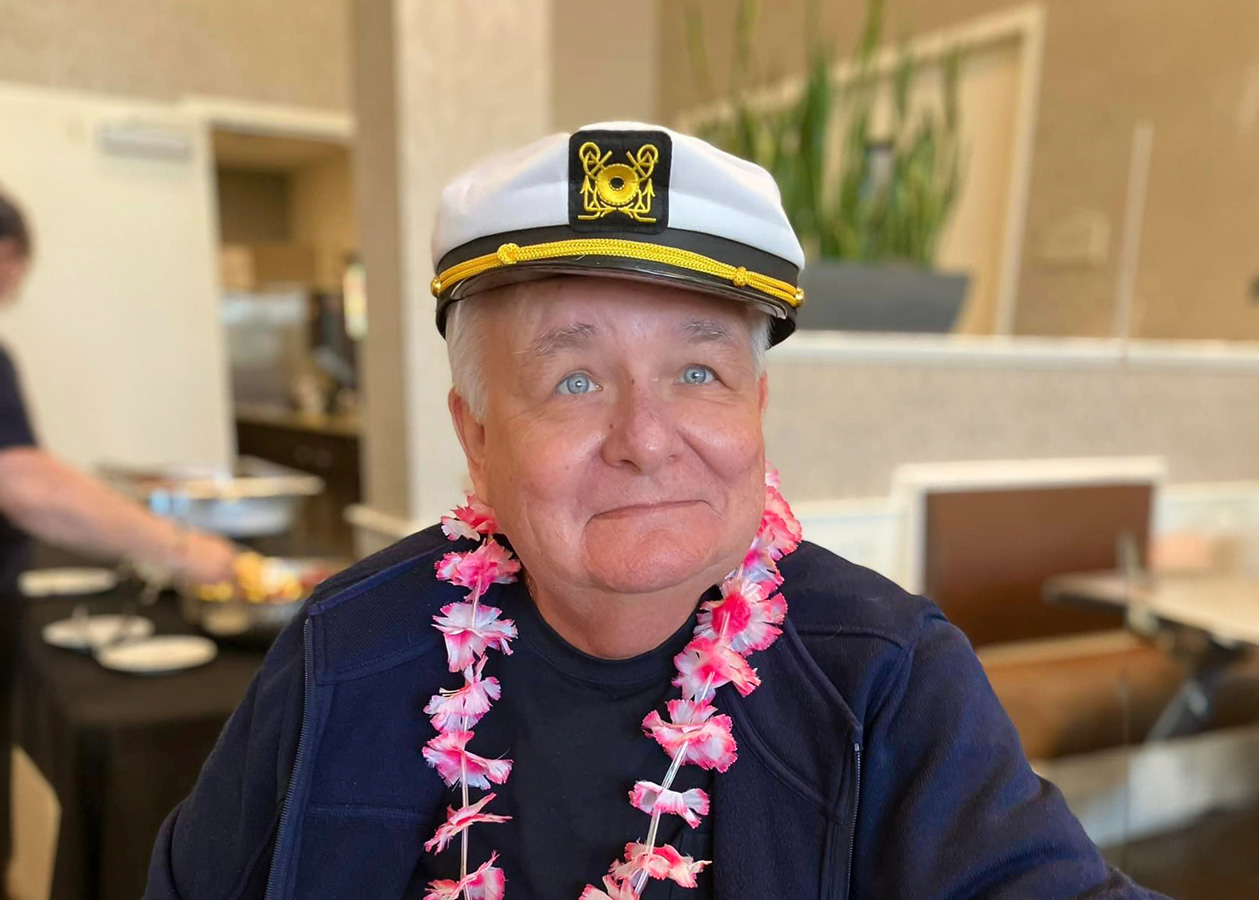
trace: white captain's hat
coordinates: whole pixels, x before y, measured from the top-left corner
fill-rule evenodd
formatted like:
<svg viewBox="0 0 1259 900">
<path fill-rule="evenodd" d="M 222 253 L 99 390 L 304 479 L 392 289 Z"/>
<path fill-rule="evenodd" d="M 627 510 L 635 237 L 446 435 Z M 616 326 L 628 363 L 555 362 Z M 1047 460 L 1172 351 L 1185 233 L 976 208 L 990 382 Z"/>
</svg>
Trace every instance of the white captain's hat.
<svg viewBox="0 0 1259 900">
<path fill-rule="evenodd" d="M 643 123 L 615 122 L 587 126 L 572 134 L 557 134 L 490 158 L 456 178 L 442 192 L 432 246 L 436 272 L 431 289 L 437 300 L 437 326 L 444 333 L 447 309 L 456 301 L 504 284 L 562 274 L 583 274 L 651 280 L 716 294 L 756 305 L 771 316 L 771 342 L 778 343 L 794 330 L 797 311 L 805 297 L 798 283 L 805 255 L 782 207 L 779 189 L 767 171 L 691 136 Z"/>
</svg>

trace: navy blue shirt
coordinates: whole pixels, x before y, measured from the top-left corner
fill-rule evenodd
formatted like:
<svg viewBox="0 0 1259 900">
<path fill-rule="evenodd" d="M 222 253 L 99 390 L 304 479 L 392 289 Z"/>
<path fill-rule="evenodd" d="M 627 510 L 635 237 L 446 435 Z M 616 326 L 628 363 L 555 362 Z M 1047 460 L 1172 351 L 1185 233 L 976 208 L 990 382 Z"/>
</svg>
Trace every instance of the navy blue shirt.
<svg viewBox="0 0 1259 900">
<path fill-rule="evenodd" d="M 631 805 L 628 795 L 637 779 L 660 783 L 669 766 L 669 756 L 641 729 L 643 717 L 681 694 L 670 682 L 676 673 L 673 660 L 693 635 L 695 616 L 657 649 L 627 660 L 605 660 L 588 655 L 569 644 L 543 621 L 523 584 L 516 583 L 495 596 L 506 617 L 515 620 L 519 634 L 510 657 L 491 651 L 484 674 L 499 678 L 503 696 L 477 725 L 469 749 L 483 756 L 512 758 L 513 769 L 506 784 L 492 786 L 497 796 L 485 811 L 513 817 L 508 823 L 475 825 L 469 830 L 469 870 L 497 851 L 508 885 L 508 896 L 520 900 L 578 897 L 586 883 L 599 886 L 611 863 L 623 857 L 625 843 L 644 841 L 651 818 Z M 694 859 L 711 859 L 711 826 L 707 817 L 693 830 L 675 815 L 661 818 L 657 844 L 669 844 Z M 416 874 L 417 888 L 434 878 L 458 879 L 459 839 L 441 854 L 425 854 Z M 678 791 L 709 786 L 711 775 L 695 766 L 683 766 L 672 788 Z M 679 889 L 677 896 L 695 900 L 711 898 L 711 875 L 701 872 L 698 889 Z M 673 895 L 673 882 L 654 881 L 643 890 L 643 900 L 663 900 Z M 448 806 L 460 806 L 459 786 L 445 792 L 439 822 Z M 484 793 L 473 789 L 470 796 L 475 801 Z M 451 675 L 451 686 L 458 684 L 461 676 Z"/>
<path fill-rule="evenodd" d="M 10 357 L 4 348 L 0 346 L 0 452 L 13 448 L 34 446 L 37 442 L 23 400 L 18 374 Z M 15 591 L 18 577 L 27 564 L 32 543 L 29 537 L 0 513 L 0 591 L 7 593 Z"/>
</svg>

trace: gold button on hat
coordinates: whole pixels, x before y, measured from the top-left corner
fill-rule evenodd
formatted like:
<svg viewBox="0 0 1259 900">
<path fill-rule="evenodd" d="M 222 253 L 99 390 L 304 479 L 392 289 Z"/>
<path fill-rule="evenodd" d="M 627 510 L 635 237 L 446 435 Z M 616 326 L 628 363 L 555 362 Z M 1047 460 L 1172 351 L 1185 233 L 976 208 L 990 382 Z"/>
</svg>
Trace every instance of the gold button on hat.
<svg viewBox="0 0 1259 900">
<path fill-rule="evenodd" d="M 771 342 L 778 343 L 794 330 L 797 311 L 805 297 L 798 283 L 805 256 L 784 211 L 776 184 L 765 170 L 693 137 L 652 125 L 628 122 L 591 125 L 570 134 L 557 134 L 488 159 L 456 178 L 443 190 L 433 240 L 433 259 L 437 261 L 431 288 L 437 299 L 437 326 L 443 334 L 449 305 L 496 286 L 562 274 L 580 274 L 657 281 L 753 303 L 771 317 Z"/>
</svg>

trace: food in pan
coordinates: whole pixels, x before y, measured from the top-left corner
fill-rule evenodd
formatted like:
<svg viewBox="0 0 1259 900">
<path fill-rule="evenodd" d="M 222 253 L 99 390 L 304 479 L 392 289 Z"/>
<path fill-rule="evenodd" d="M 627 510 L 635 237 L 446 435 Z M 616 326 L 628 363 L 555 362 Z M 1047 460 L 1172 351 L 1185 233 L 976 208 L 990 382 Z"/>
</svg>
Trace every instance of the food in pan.
<svg viewBox="0 0 1259 900">
<path fill-rule="evenodd" d="M 201 600 L 223 602 L 240 599 L 250 603 L 286 603 L 302 599 L 319 583 L 335 572 L 336 568 L 330 565 L 310 564 L 295 565 L 294 561 L 265 556 L 247 551 L 239 556 L 235 564 L 234 581 L 199 585 L 194 588 L 196 596 Z"/>
</svg>

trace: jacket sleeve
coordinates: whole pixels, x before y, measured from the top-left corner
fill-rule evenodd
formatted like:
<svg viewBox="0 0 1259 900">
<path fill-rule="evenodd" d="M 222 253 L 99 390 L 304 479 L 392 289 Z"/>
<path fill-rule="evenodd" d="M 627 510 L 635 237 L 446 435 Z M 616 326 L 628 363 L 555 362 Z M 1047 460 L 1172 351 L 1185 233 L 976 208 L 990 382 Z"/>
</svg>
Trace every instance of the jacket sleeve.
<svg viewBox="0 0 1259 900">
<path fill-rule="evenodd" d="M 964 636 L 935 610 L 927 615 L 918 638 L 905 654 L 884 695 L 866 724 L 863 781 L 853 862 L 853 896 L 865 900 L 914 900 L 929 897 L 945 900 L 1049 900 L 1145 900 L 1156 897 L 1106 865 L 1055 787 L 1037 776 L 1027 762 L 1014 727 L 997 700 L 976 657 Z"/>
<path fill-rule="evenodd" d="M 258 900 L 264 896 L 274 839 L 296 752 L 304 696 L 302 615 L 280 635 L 240 704 L 224 728 L 191 793 L 173 811 L 162 826 L 151 859 L 145 900 Z"/>
</svg>

